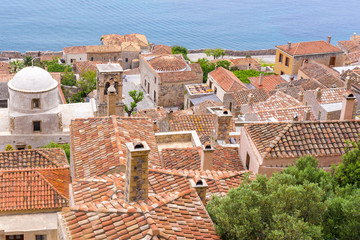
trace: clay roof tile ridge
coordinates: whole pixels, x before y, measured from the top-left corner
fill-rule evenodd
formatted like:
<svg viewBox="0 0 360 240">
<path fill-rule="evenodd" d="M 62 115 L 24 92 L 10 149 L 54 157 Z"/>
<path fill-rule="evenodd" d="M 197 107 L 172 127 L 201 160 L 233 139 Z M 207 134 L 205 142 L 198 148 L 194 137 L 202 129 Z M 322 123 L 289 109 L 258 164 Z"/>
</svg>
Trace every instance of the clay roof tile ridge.
<svg viewBox="0 0 360 240">
<path fill-rule="evenodd" d="M 275 137 L 269 144 L 269 148 L 267 149 L 266 150 L 264 155 L 263 156 L 264 159 L 267 158 L 270 153 L 270 152 L 276 145 L 285 134 L 290 128 L 291 127 L 293 126 L 293 123 L 288 123 L 290 124 L 286 124 L 286 125 L 283 129 L 283 130 L 279 132 L 278 136 Z"/>
</svg>

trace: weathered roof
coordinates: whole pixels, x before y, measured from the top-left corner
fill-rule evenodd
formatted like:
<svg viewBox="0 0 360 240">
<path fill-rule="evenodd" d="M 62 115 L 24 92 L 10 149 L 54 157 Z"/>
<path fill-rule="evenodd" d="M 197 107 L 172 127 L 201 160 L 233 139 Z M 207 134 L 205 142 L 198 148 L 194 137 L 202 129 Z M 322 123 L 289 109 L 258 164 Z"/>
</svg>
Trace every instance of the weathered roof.
<svg viewBox="0 0 360 240">
<path fill-rule="evenodd" d="M 101 40 L 105 45 L 121 45 L 121 43 L 125 41 L 125 40 L 124 36 L 117 34 L 105 34 L 107 35 L 102 35 Z"/>
<path fill-rule="evenodd" d="M 129 42 L 123 42 L 122 44 L 121 42 L 122 51 L 135 52 L 140 52 L 140 47 L 137 43 Z"/>
<path fill-rule="evenodd" d="M 268 92 L 274 89 L 278 84 L 286 82 L 286 81 L 281 78 L 280 76 L 276 75 L 265 75 L 267 76 L 263 76 L 263 80 L 262 85 L 259 85 L 259 78 L 261 77 L 249 77 L 248 79 L 250 80 L 251 84 L 255 86 L 257 88 L 262 88 Z"/>
<path fill-rule="evenodd" d="M 338 45 L 349 53 L 360 51 L 360 44 L 359 40 L 346 40 L 344 41 L 338 41 Z"/>
<path fill-rule="evenodd" d="M 319 103 L 322 104 L 338 103 L 343 101 L 343 95 L 347 93 L 348 94 L 352 93 L 352 91 L 350 91 L 345 88 L 331 88 L 327 89 L 322 89 L 321 92 L 321 96 L 318 100 Z M 315 94 L 316 94 L 314 89 L 311 91 Z"/>
<path fill-rule="evenodd" d="M 192 63 L 188 66 L 192 69 L 187 71 L 171 72 L 166 72 L 158 73 L 161 78 L 161 81 L 164 83 L 188 82 L 193 83 L 202 83 L 203 75 L 202 69 L 199 63 Z"/>
<path fill-rule="evenodd" d="M 0 211 L 36 211 L 48 209 L 56 209 L 68 206 L 70 175 L 69 166 L 63 149 L 33 149 L 31 150 L 20 150 L 0 152 Z"/>
<path fill-rule="evenodd" d="M 103 63 L 99 61 L 84 61 L 82 62 L 76 62 L 75 65 L 75 71 L 78 73 L 86 72 L 91 70 L 92 71 L 96 71 L 97 69 L 96 65 L 99 64 Z"/>
<path fill-rule="evenodd" d="M 198 104 L 193 107 L 195 115 L 196 114 L 201 114 L 199 115 L 206 114 L 211 114 L 207 109 L 208 107 L 221 106 L 223 105 L 221 101 L 206 100 Z"/>
<path fill-rule="evenodd" d="M 139 111 L 132 116 L 136 117 L 147 117 L 154 121 L 160 120 L 167 116 L 167 111 L 162 107 L 159 106 L 155 108 L 139 110 Z"/>
<path fill-rule="evenodd" d="M 96 67 L 99 72 L 123 72 L 123 69 L 119 63 L 111 63 L 109 62 L 105 64 L 96 64 Z"/>
<path fill-rule="evenodd" d="M 63 48 L 63 52 L 67 54 L 85 54 L 87 51 L 87 46 L 75 46 L 71 47 L 65 47 Z"/>
<path fill-rule="evenodd" d="M 345 153 L 346 145 L 345 141 L 359 141 L 360 125 L 360 121 L 356 120 L 350 120 L 348 121 L 326 121 L 304 122 L 278 123 L 265 123 L 245 124 L 245 130 L 263 158 L 296 158 L 307 155 L 312 155 L 317 157 L 324 156 L 340 156 Z"/>
<path fill-rule="evenodd" d="M 314 41 L 304 42 L 292 43 L 290 49 L 288 49 L 288 44 L 284 45 L 281 45 L 275 46 L 279 49 L 285 52 L 294 56 L 297 55 L 319 54 L 331 53 L 336 52 L 342 52 L 341 48 L 336 47 L 325 41 L 321 40 L 322 41 Z"/>
<path fill-rule="evenodd" d="M 222 67 L 219 67 L 208 74 L 218 83 L 218 84 L 223 90 L 227 92 L 231 92 L 238 91 L 243 89 L 247 89 L 247 87 L 230 71 Z"/>
<path fill-rule="evenodd" d="M 148 60 L 147 60 L 154 70 L 158 72 L 172 72 L 185 71 L 187 67 L 185 60 L 181 54 L 173 55 L 169 54 L 171 55 L 162 55 L 156 56 Z"/>
<path fill-rule="evenodd" d="M 71 121 L 70 135 L 73 148 L 72 155 L 74 172 L 73 173 L 74 177 L 79 178 L 93 177 L 102 175 L 113 169 L 126 166 L 126 150 L 125 143 L 138 139 L 142 141 L 146 141 L 149 146 L 152 150 L 149 156 L 150 164 L 159 166 L 159 155 L 153 129 L 153 123 L 148 118 L 122 117 L 113 117 L 78 119 Z"/>
<path fill-rule="evenodd" d="M 293 121 L 294 117 L 296 116 L 298 117 L 298 121 L 304 121 L 305 119 L 305 112 L 310 112 L 310 119 L 308 120 L 315 120 L 315 117 L 311 111 L 311 107 L 304 106 L 301 106 L 297 107 L 281 108 L 279 109 L 267 110 L 255 112 L 255 114 L 257 117 L 258 121 L 267 121 L 270 119 L 275 119 L 278 121 Z"/>
<path fill-rule="evenodd" d="M 265 111 L 277 109 L 283 109 L 287 108 L 303 106 L 303 104 L 301 103 L 296 99 L 292 97 L 291 96 L 279 91 L 280 92 L 277 92 L 266 100 L 266 101 L 255 103 L 251 105 L 251 108 L 253 112 Z"/>
<path fill-rule="evenodd" d="M 93 46 L 86 46 L 86 52 L 89 53 L 109 53 L 120 52 L 122 51 L 122 47 L 117 45 L 95 45 Z"/>
<path fill-rule="evenodd" d="M 237 105 L 241 105 L 249 103 L 248 102 L 248 97 L 251 93 L 254 97 L 254 98 L 253 102 L 255 103 L 265 101 L 267 100 L 269 96 L 267 92 L 262 88 L 258 88 L 260 89 L 253 89 L 237 91 L 233 93 L 234 100 L 236 101 Z"/>
<path fill-rule="evenodd" d="M 149 46 L 146 36 L 143 34 L 133 33 L 131 34 L 125 34 L 124 37 L 126 42 L 132 42 L 137 43 L 142 47 L 147 47 Z"/>
<path fill-rule="evenodd" d="M 164 45 L 160 44 L 161 45 L 154 45 L 152 52 L 152 54 L 158 54 L 156 55 L 165 54 L 171 54 L 172 52 L 171 47 L 169 46 Z"/>
<path fill-rule="evenodd" d="M 0 62 L 0 74 L 8 74 L 10 73 L 9 68 L 10 68 L 10 64 L 6 62 Z"/>
</svg>

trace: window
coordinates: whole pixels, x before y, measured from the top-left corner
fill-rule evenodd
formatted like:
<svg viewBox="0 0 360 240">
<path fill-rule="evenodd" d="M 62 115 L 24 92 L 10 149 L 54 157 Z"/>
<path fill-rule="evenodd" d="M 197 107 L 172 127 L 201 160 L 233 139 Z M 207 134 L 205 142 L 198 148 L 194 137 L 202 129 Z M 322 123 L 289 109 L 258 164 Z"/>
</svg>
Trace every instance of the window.
<svg viewBox="0 0 360 240">
<path fill-rule="evenodd" d="M 32 109 L 40 108 L 40 99 L 32 99 Z"/>
<path fill-rule="evenodd" d="M 154 91 L 154 102 L 156 102 L 156 91 Z"/>
<path fill-rule="evenodd" d="M 91 57 L 90 61 L 93 61 L 94 59 L 95 58 Z"/>
<path fill-rule="evenodd" d="M 154 77 L 154 82 L 156 85 L 156 77 Z"/>
<path fill-rule="evenodd" d="M 290 58 L 286 57 L 285 62 L 285 66 L 287 66 L 288 68 L 289 64 L 289 59 Z"/>
<path fill-rule="evenodd" d="M 318 120 L 321 120 L 321 111 L 319 111 L 318 118 Z"/>
<path fill-rule="evenodd" d="M 36 235 L 36 240 L 46 240 L 46 235 Z"/>
<path fill-rule="evenodd" d="M 209 81 L 209 86 L 211 90 L 212 88 L 212 81 Z"/>
<path fill-rule="evenodd" d="M 246 161 L 246 169 L 249 170 L 250 164 L 250 156 L 247 152 Z"/>
<path fill-rule="evenodd" d="M 0 100 L 0 108 L 7 108 L 8 106 L 6 98 L 5 100 Z"/>
<path fill-rule="evenodd" d="M 73 59 L 71 59 L 70 62 L 73 63 Z"/>
<path fill-rule="evenodd" d="M 283 54 L 280 53 L 279 56 L 279 62 L 282 63 L 283 61 Z"/>
<path fill-rule="evenodd" d="M 150 93 L 150 83 L 148 82 L 147 88 L 147 92 Z"/>
<path fill-rule="evenodd" d="M 329 62 L 330 67 L 335 66 L 336 58 L 337 57 L 331 57 L 330 60 L 330 64 Z"/>
<path fill-rule="evenodd" d="M 215 86 L 214 88 L 214 92 L 216 95 L 217 91 L 217 88 Z"/>
<path fill-rule="evenodd" d="M 33 131 L 36 132 L 40 132 L 41 130 L 41 121 L 33 121 Z"/>
<path fill-rule="evenodd" d="M 232 110 L 232 102 L 230 102 L 229 107 L 230 113 Z"/>
<path fill-rule="evenodd" d="M 128 58 L 125 58 L 125 62 L 128 62 Z"/>
<path fill-rule="evenodd" d="M 24 235 L 7 235 L 6 238 L 6 240 L 24 240 Z"/>
<path fill-rule="evenodd" d="M 106 82 L 104 90 L 104 95 L 107 95 L 107 91 L 110 86 L 110 83 L 108 82 Z"/>
<path fill-rule="evenodd" d="M 284 73 L 285 72 L 281 71 L 280 75 L 284 75 Z"/>
<path fill-rule="evenodd" d="M 116 56 L 114 56 L 114 61 L 116 61 Z"/>
</svg>

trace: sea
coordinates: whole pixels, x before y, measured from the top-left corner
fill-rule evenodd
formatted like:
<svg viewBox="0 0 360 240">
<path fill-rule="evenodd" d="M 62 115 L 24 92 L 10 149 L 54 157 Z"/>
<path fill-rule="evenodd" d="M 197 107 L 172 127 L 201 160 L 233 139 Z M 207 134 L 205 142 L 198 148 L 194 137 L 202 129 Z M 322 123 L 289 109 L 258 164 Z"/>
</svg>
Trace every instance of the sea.
<svg viewBox="0 0 360 240">
<path fill-rule="evenodd" d="M 185 46 L 189 49 L 210 48 L 220 48 L 238 50 L 265 49 L 272 48 L 276 45 L 285 44 L 289 41 L 293 42 L 319 40 L 325 40 L 330 35 L 334 44 L 340 40 L 347 40 L 355 32 L 360 33 L 360 0 L 211 0 L 0 0 L 0 51 L 7 50 L 14 50 L 24 52 L 30 50 L 44 50 L 58 51 L 67 46 L 86 45 L 96 45 L 100 44 L 101 35 L 114 33 L 118 34 L 139 33 L 145 34 L 151 43 L 160 44 Z"/>
</svg>

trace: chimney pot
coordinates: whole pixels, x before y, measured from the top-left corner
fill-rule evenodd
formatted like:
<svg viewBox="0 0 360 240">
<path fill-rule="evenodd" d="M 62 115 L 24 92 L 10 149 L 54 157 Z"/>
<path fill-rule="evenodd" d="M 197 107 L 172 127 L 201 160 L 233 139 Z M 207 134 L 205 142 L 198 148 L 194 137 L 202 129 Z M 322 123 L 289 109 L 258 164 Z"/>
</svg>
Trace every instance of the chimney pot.
<svg viewBox="0 0 360 240">
<path fill-rule="evenodd" d="M 299 119 L 297 115 L 295 115 L 294 114 L 293 121 L 298 121 Z"/>
<path fill-rule="evenodd" d="M 254 96 L 251 92 L 248 96 L 248 104 L 251 105 L 254 103 Z"/>
<path fill-rule="evenodd" d="M 331 43 L 331 36 L 328 36 L 327 38 L 327 42 L 330 43 Z"/>
<path fill-rule="evenodd" d="M 300 103 L 301 102 L 305 101 L 304 100 L 304 93 L 303 92 L 299 92 L 298 95 Z"/>
<path fill-rule="evenodd" d="M 345 85 L 345 86 L 347 90 L 351 90 L 352 84 L 352 79 L 348 76 L 347 78 L 346 76 Z"/>
<path fill-rule="evenodd" d="M 349 94 L 344 94 L 343 96 L 342 107 L 340 116 L 340 120 L 347 120 L 354 119 L 354 115 L 357 103 L 355 105 L 356 99 L 352 93 Z"/>
<path fill-rule="evenodd" d="M 213 166 L 213 159 L 214 151 L 215 151 L 210 144 L 211 143 L 206 143 L 206 144 L 202 146 L 201 159 L 201 170 L 212 170 Z"/>
<path fill-rule="evenodd" d="M 291 46 L 291 42 L 289 41 L 288 43 L 287 50 L 290 50 Z"/>
<path fill-rule="evenodd" d="M 259 86 L 262 86 L 263 84 L 263 75 L 264 77 L 263 73 L 260 73 L 259 80 Z"/>
<path fill-rule="evenodd" d="M 310 119 L 311 114 L 310 110 L 305 110 L 304 115 L 304 119 L 305 121 L 309 121 Z"/>
<path fill-rule="evenodd" d="M 190 179 L 190 186 L 195 189 L 201 200 L 204 205 L 206 205 L 206 194 L 208 186 L 205 180 L 206 179 L 199 179 L 199 177 L 195 177 L 195 179 Z M 196 180 L 196 184 L 195 182 Z"/>
<path fill-rule="evenodd" d="M 316 99 L 320 100 L 321 98 L 322 92 L 320 88 L 317 88 L 315 92 L 316 96 Z"/>
</svg>

